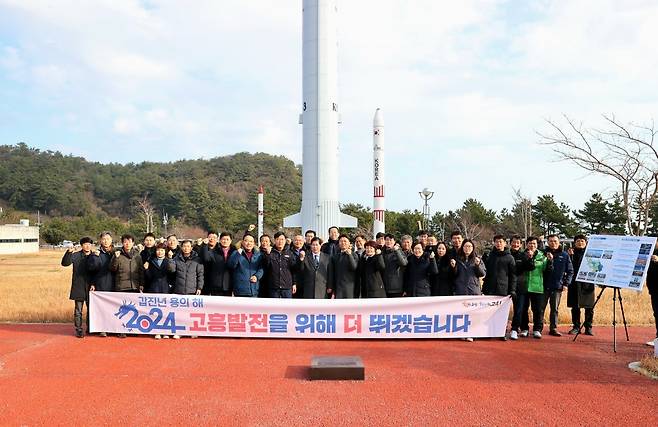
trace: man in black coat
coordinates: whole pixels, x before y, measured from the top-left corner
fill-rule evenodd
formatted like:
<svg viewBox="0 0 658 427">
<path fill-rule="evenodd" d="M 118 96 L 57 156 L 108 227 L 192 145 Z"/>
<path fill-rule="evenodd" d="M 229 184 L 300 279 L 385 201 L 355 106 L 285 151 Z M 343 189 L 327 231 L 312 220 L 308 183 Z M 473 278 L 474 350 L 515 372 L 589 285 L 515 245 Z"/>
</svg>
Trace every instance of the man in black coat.
<svg viewBox="0 0 658 427">
<path fill-rule="evenodd" d="M 360 289 L 357 289 L 358 282 L 356 276 L 356 272 L 358 265 L 358 256 L 352 252 L 349 238 L 345 235 L 341 235 L 338 240 L 340 251 L 332 256 L 329 273 L 330 280 L 329 280 L 335 293 L 335 298 L 340 299 L 360 298 Z"/>
<path fill-rule="evenodd" d="M 308 255 L 311 251 L 311 247 L 312 241 L 317 235 L 317 233 L 313 230 L 307 230 L 304 235 L 305 242 L 304 245 L 303 249 Z"/>
<path fill-rule="evenodd" d="M 646 283 L 651 299 L 652 308 L 655 322 L 656 332 L 656 339 L 653 343 L 654 345 L 658 345 L 658 249 L 656 249 L 654 253 L 651 257 L 647 275 Z"/>
<path fill-rule="evenodd" d="M 594 314 L 593 306 L 594 302 L 595 284 L 580 282 L 576 280 L 578 271 L 582 262 L 587 244 L 587 237 L 581 234 L 574 237 L 574 246 L 573 253 L 570 254 L 574 273 L 572 277 L 571 285 L 568 287 L 567 300 L 567 306 L 571 308 L 572 323 L 573 327 L 568 334 L 577 334 L 580 329 L 581 325 L 580 321 L 581 317 L 581 307 L 585 312 L 585 316 L 583 324 L 586 335 L 593 335 L 592 326 Z"/>
<path fill-rule="evenodd" d="M 339 230 L 337 226 L 333 226 L 328 229 L 329 236 L 327 241 L 322 246 L 321 251 L 331 256 L 332 256 L 340 252 L 339 244 L 338 239 L 339 241 Z"/>
<path fill-rule="evenodd" d="M 458 252 L 462 244 L 464 239 L 462 233 L 458 230 L 454 230 L 451 234 L 450 239 L 451 237 L 451 248 L 448 252 L 449 259 L 457 259 Z"/>
<path fill-rule="evenodd" d="M 331 256 L 321 252 L 321 238 L 315 237 L 311 239 L 310 251 L 301 264 L 301 269 L 300 274 L 302 277 L 302 282 L 304 287 L 303 296 L 306 299 L 325 299 L 331 296 L 332 290 L 329 280 L 329 268 L 331 261 Z"/>
<path fill-rule="evenodd" d="M 90 291 L 100 291 L 109 292 L 114 290 L 114 273 L 109 269 L 114 255 L 113 239 L 109 232 L 104 232 L 100 234 L 100 248 L 93 253 L 93 256 L 87 258 L 88 270 L 91 276 Z"/>
<path fill-rule="evenodd" d="M 494 247 L 490 252 L 485 263 L 487 273 L 484 280 L 483 294 L 488 295 L 506 296 L 511 295 L 514 299 L 516 296 L 516 285 L 515 260 L 506 247 L 506 241 L 503 235 L 496 235 L 494 238 Z"/>
<path fill-rule="evenodd" d="M 72 264 L 73 268 L 72 281 L 69 299 L 75 301 L 74 316 L 74 324 L 77 338 L 84 338 L 84 333 L 82 327 L 82 314 L 83 306 L 87 305 L 87 314 L 86 318 L 87 328 L 87 332 L 89 332 L 89 282 L 88 259 L 91 255 L 92 239 L 88 237 L 84 237 L 80 239 L 81 251 L 75 251 L 72 247 L 66 251 L 61 261 L 61 265 L 66 267 Z"/>
<path fill-rule="evenodd" d="M 396 243 L 394 234 L 386 233 L 384 240 L 384 247 L 382 253 L 385 265 L 385 271 L 383 276 L 387 297 L 401 297 L 404 291 L 404 270 L 408 263 L 408 259 L 402 252 L 400 248 Z"/>
<path fill-rule="evenodd" d="M 300 235 L 294 235 L 291 242 L 289 249 L 296 258 L 300 258 L 302 251 L 306 254 L 310 253 L 310 247 L 308 251 L 305 248 L 305 241 L 304 236 Z M 304 292 L 305 288 L 303 282 L 303 276 L 300 265 L 293 274 L 293 282 L 296 286 L 296 291 L 293 295 L 293 298 L 300 299 L 304 298 Z"/>
<path fill-rule="evenodd" d="M 109 292 L 114 290 L 114 272 L 111 271 L 111 263 L 114 256 L 113 238 L 109 232 L 102 232 L 99 237 L 100 239 L 100 248 L 95 251 L 91 256 L 87 258 L 87 266 L 90 277 L 90 291 L 100 291 Z M 99 334 L 102 338 L 107 336 L 107 332 L 102 332 Z"/>
<path fill-rule="evenodd" d="M 199 256 L 204 266 L 205 280 L 203 291 L 203 295 L 227 296 L 231 296 L 232 292 L 230 270 L 227 265 L 229 257 L 235 250 L 232 244 L 232 238 L 230 233 L 226 232 L 222 232 L 218 239 L 217 233 L 211 230 L 207 236 L 207 241 L 201 245 Z"/>
<path fill-rule="evenodd" d="M 296 293 L 297 289 L 296 285 L 293 281 L 293 275 L 300 267 L 301 262 L 305 260 L 305 254 L 303 250 L 297 258 L 289 249 L 285 249 L 286 241 L 286 235 L 280 231 L 274 234 L 274 248 L 268 248 L 265 253 L 264 264 L 267 268 L 268 275 L 269 293 L 270 298 L 292 298 L 292 294 Z"/>
<path fill-rule="evenodd" d="M 520 329 L 521 336 L 528 337 L 529 327 L 529 318 L 528 311 L 530 307 L 530 299 L 528 295 L 528 288 L 526 278 L 526 273 L 535 268 L 533 261 L 528 255 L 527 251 L 523 250 L 521 237 L 517 235 L 513 235 L 510 240 L 510 254 L 515 258 L 516 290 L 516 296 L 513 300 L 513 316 L 510 334 L 510 338 L 514 340 L 518 339 Z"/>
<path fill-rule="evenodd" d="M 140 252 L 140 256 L 143 262 L 148 262 L 155 258 L 155 253 L 156 247 L 155 249 L 156 241 L 154 233 L 146 233 L 143 239 L 143 243 L 144 249 Z"/>
</svg>

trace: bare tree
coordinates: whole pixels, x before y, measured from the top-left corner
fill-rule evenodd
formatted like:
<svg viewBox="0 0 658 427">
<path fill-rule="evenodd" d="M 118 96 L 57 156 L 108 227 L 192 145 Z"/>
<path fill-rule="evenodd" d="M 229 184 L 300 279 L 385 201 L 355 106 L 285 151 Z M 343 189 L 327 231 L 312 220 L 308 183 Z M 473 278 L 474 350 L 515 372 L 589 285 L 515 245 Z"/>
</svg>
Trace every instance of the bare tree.
<svg viewBox="0 0 658 427">
<path fill-rule="evenodd" d="M 658 195 L 658 149 L 654 144 L 657 133 L 653 123 L 649 126 L 642 126 L 631 123 L 627 125 L 622 124 L 612 115 L 603 115 L 607 129 L 583 128 L 583 123 L 576 123 L 564 114 L 566 124 L 562 126 L 551 120 L 546 120 L 549 127 L 549 133 L 539 133 L 542 144 L 550 146 L 558 156 L 558 160 L 570 161 L 586 171 L 613 178 L 619 185 L 622 204 L 627 216 L 626 226 L 629 233 L 633 235 L 644 235 L 649 219 L 649 212 Z"/>
<path fill-rule="evenodd" d="M 514 212 L 515 216 L 518 216 L 518 218 L 521 222 L 524 233 L 524 239 L 532 235 L 533 231 L 532 227 L 533 223 L 532 212 L 532 202 L 530 198 L 521 193 L 521 188 L 513 188 L 513 200 L 518 212 Z"/>
<path fill-rule="evenodd" d="M 146 225 L 146 232 L 149 233 L 154 232 L 155 230 L 153 219 L 155 211 L 150 201 L 148 193 L 145 193 L 143 197 L 137 201 L 137 206 L 143 215 Z"/>
<path fill-rule="evenodd" d="M 482 224 L 474 220 L 473 215 L 467 209 L 461 208 L 455 212 L 449 211 L 446 220 L 447 224 L 454 230 L 459 230 L 462 234 L 464 238 L 468 238 L 474 240 L 489 240 L 493 235 L 493 231 L 488 225 Z"/>
</svg>

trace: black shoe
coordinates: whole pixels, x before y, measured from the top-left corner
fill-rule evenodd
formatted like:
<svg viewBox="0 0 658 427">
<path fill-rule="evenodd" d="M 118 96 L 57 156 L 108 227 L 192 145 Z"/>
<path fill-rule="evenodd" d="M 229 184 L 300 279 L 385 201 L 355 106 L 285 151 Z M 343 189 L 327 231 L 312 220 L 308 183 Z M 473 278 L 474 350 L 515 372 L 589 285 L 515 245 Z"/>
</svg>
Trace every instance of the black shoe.
<svg viewBox="0 0 658 427">
<path fill-rule="evenodd" d="M 551 330 L 550 329 L 549 335 L 557 337 L 559 337 L 563 335 L 558 331 L 555 329 Z"/>
<path fill-rule="evenodd" d="M 578 334 L 580 329 L 576 327 L 574 327 L 567 333 L 570 335 L 574 335 Z"/>
<path fill-rule="evenodd" d="M 586 328 L 585 331 L 585 335 L 594 336 L 593 332 L 591 328 Z"/>
<path fill-rule="evenodd" d="M 78 338 L 84 338 L 84 335 L 82 330 L 77 330 L 75 336 Z"/>
<path fill-rule="evenodd" d="M 120 338 L 126 338 L 126 334 L 122 333 L 120 335 L 119 333 L 117 337 Z"/>
</svg>

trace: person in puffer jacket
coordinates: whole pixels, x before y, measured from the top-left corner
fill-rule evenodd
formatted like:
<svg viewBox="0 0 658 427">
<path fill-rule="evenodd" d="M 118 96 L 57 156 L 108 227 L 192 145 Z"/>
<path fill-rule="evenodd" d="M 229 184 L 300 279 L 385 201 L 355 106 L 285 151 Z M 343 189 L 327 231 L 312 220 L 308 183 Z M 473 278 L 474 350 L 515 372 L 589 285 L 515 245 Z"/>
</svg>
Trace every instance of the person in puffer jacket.
<svg viewBox="0 0 658 427">
<path fill-rule="evenodd" d="M 172 293 L 183 295 L 200 295 L 204 285 L 204 266 L 197 254 L 192 249 L 192 241 L 186 240 L 181 243 L 181 250 L 179 254 L 174 257 L 167 267 L 170 273 L 175 273 L 175 279 Z"/>
<path fill-rule="evenodd" d="M 481 295 L 481 278 L 486 276 L 486 266 L 476 252 L 474 243 L 469 239 L 465 239 L 457 253 L 456 259 L 450 261 L 455 273 L 455 295 Z"/>
</svg>

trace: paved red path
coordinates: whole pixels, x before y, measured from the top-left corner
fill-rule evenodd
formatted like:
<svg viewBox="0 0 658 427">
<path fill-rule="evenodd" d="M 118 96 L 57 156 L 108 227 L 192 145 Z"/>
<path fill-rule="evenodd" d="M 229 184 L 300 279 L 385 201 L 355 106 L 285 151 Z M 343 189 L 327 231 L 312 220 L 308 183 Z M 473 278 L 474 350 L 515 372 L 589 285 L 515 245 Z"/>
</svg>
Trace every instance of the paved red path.
<svg viewBox="0 0 658 427">
<path fill-rule="evenodd" d="M 627 364 L 653 351 L 643 343 L 651 338 L 652 328 L 631 328 L 631 343 L 620 340 L 617 354 L 612 353 L 611 328 L 595 328 L 596 337 L 582 337 L 574 344 L 568 336 L 503 342 L 499 340 L 477 340 L 473 343 L 451 340 L 429 341 L 356 341 L 213 339 L 206 338 L 159 341 L 145 337 L 121 339 L 92 337 L 75 339 L 71 325 L 0 325 L 0 425 L 65 425 L 134 424 L 297 425 L 610 425 L 658 426 L 658 383 L 627 370 Z M 366 382 L 312 382 L 305 379 L 311 355 L 361 355 L 366 366 Z"/>
</svg>

